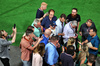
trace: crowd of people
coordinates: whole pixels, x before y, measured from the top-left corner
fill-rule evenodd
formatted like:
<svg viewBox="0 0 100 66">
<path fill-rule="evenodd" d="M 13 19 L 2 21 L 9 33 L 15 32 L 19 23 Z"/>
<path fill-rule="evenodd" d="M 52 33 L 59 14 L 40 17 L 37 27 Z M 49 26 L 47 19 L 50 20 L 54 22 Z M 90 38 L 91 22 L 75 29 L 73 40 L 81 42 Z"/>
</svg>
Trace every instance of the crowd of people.
<svg viewBox="0 0 100 66">
<path fill-rule="evenodd" d="M 54 15 L 55 13 L 56 12 L 52 9 L 51 9 L 46 13 L 44 14 L 43 10 L 46 10 L 48 4 L 44 2 L 42 2 L 41 5 L 41 7 L 37 10 L 36 17 L 31 25 L 27 27 L 27 29 L 21 39 L 20 45 L 21 53 L 21 60 L 23 64 L 23 66 L 59 66 L 96 66 L 95 61 L 96 58 L 98 53 L 99 45 L 99 38 L 97 34 L 97 30 L 95 24 L 91 19 L 87 19 L 87 21 L 86 22 L 82 24 L 80 28 L 79 27 L 81 20 L 80 15 L 76 13 L 78 13 L 78 12 L 77 8 L 72 8 L 72 13 L 67 16 L 65 14 L 61 14 L 59 18 L 57 19 L 58 18 Z M 10 66 L 9 61 L 9 57 L 8 46 L 13 43 L 15 42 L 16 34 L 16 28 L 13 28 L 13 32 L 12 35 L 7 35 L 7 33 L 5 30 L 1 30 L 0 33 L 0 59 L 4 65 L 5 66 Z M 83 38 L 79 40 L 78 37 L 78 35 L 79 35 Z M 13 38 L 12 39 L 11 41 L 6 40 L 9 38 Z"/>
</svg>

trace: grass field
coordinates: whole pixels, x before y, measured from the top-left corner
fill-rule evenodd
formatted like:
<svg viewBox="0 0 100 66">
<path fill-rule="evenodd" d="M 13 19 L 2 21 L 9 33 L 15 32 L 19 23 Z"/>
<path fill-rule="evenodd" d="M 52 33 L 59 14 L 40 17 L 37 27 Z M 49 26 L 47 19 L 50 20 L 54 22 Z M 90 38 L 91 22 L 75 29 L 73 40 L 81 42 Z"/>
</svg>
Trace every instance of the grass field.
<svg viewBox="0 0 100 66">
<path fill-rule="evenodd" d="M 40 7 L 41 2 L 43 2 L 43 1 L 47 3 L 48 3 L 48 7 L 47 8 L 44 12 L 46 12 L 50 9 L 54 9 L 55 11 L 55 17 L 56 15 L 58 19 L 59 17 L 62 13 L 65 13 L 67 15 L 71 13 L 71 9 L 75 7 L 76 8 L 78 9 L 78 14 L 80 14 L 81 18 L 81 20 L 80 25 L 84 23 L 85 21 L 86 23 L 86 20 L 90 18 L 91 19 L 93 20 L 95 24 L 98 31 L 98 33 L 97 33 L 100 38 L 100 30 L 99 32 L 100 28 L 99 30 L 100 26 L 100 22 L 99 24 L 100 19 L 99 16 L 100 18 L 99 12 L 100 14 L 100 0 L 0 0 L 0 30 L 2 30 L 2 29 L 7 31 L 9 35 L 10 34 L 12 33 L 12 28 L 15 23 L 17 27 L 17 35 L 16 42 L 12 45 L 18 46 L 19 46 L 19 45 L 21 38 L 27 27 L 27 26 L 31 25 L 31 24 L 35 18 L 37 9 Z"/>
</svg>

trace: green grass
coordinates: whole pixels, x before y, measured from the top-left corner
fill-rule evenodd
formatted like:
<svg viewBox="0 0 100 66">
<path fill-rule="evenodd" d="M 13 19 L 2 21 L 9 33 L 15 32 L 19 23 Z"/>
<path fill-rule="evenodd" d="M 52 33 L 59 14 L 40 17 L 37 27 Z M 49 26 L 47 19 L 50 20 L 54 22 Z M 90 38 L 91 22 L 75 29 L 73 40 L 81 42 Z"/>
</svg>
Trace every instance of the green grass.
<svg viewBox="0 0 100 66">
<path fill-rule="evenodd" d="M 16 42 L 12 45 L 19 46 L 21 38 L 26 29 L 30 24 L 31 26 L 31 24 L 35 18 L 37 9 L 40 7 L 41 2 L 43 2 L 43 1 L 47 3 L 48 3 L 48 7 L 47 8 L 44 12 L 46 12 L 50 9 L 54 9 L 55 11 L 55 17 L 56 15 L 58 19 L 59 17 L 62 13 L 65 13 L 67 15 L 71 13 L 71 9 L 75 7 L 76 8 L 78 9 L 78 14 L 80 14 L 81 18 L 81 20 L 80 25 L 84 23 L 85 21 L 86 23 L 86 20 L 90 18 L 91 19 L 93 20 L 97 28 L 98 32 L 99 33 L 97 33 L 100 38 L 100 30 L 99 32 L 100 24 L 99 22 L 100 20 L 99 16 L 100 18 L 99 12 L 100 14 L 100 0 L 0 0 L 0 30 L 2 30 L 2 29 L 7 31 L 9 35 L 10 34 L 12 33 L 12 28 L 15 23 L 17 27 L 17 35 Z"/>
</svg>

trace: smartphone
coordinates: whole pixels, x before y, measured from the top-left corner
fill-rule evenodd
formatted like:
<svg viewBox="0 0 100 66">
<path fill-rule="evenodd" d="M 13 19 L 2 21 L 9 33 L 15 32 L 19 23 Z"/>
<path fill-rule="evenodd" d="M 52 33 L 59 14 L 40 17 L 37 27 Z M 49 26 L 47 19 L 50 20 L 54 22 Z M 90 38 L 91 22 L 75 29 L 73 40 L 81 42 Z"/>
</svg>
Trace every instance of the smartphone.
<svg viewBox="0 0 100 66">
<path fill-rule="evenodd" d="M 14 30 L 16 26 L 16 25 L 15 23 L 14 26 Z"/>
</svg>

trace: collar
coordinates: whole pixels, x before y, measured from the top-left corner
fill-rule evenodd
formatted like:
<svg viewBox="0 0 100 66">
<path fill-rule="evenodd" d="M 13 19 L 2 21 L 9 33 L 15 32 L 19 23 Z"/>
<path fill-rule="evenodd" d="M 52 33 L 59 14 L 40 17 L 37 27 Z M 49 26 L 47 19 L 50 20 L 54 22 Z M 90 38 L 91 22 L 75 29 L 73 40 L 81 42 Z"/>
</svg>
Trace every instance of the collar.
<svg viewBox="0 0 100 66">
<path fill-rule="evenodd" d="M 50 44 L 56 48 L 56 47 L 51 41 Z"/>
<path fill-rule="evenodd" d="M 44 36 L 46 35 L 42 34 L 43 38 L 49 39 L 49 36 L 48 38 Z"/>
<path fill-rule="evenodd" d="M 72 55 L 65 53 L 67 55 L 71 57 L 72 57 Z"/>
</svg>

